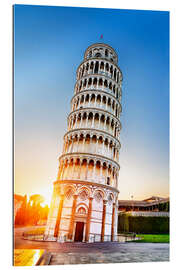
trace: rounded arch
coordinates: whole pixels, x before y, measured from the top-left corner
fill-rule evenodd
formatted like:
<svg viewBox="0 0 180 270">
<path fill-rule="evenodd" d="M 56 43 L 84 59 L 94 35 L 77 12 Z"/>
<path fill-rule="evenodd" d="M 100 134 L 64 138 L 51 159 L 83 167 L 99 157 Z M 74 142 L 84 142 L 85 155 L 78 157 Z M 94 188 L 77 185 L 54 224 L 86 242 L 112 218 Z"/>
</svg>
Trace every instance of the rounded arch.
<svg viewBox="0 0 180 270">
<path fill-rule="evenodd" d="M 83 200 L 84 200 L 88 199 L 91 194 L 91 192 L 90 188 L 89 188 L 85 186 L 81 186 L 83 187 L 79 187 L 77 191 L 79 197 Z"/>
<path fill-rule="evenodd" d="M 76 190 L 73 184 L 67 184 L 69 185 L 64 187 L 64 191 L 65 197 L 69 196 L 73 196 L 76 192 Z"/>
<path fill-rule="evenodd" d="M 105 197 L 106 194 L 105 193 L 103 189 L 99 188 L 98 188 L 94 190 L 93 194 L 93 198 L 98 202 L 103 201 Z"/>
<path fill-rule="evenodd" d="M 77 204 L 76 209 L 76 213 L 79 214 L 87 214 L 88 212 L 88 207 L 85 203 L 79 202 L 81 203 Z M 84 208 L 85 209 L 85 213 L 79 213 L 80 211 L 79 210 L 80 208 Z"/>
<path fill-rule="evenodd" d="M 101 52 L 100 54 L 99 52 L 95 54 L 95 57 L 99 58 L 102 57 Z"/>
</svg>

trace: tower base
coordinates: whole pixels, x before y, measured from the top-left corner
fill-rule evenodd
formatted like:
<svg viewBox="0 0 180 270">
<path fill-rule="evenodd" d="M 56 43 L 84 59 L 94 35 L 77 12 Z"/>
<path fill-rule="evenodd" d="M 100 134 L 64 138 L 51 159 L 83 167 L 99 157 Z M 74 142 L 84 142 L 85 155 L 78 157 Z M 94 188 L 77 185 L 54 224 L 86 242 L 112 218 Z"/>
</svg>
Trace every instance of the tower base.
<svg viewBox="0 0 180 270">
<path fill-rule="evenodd" d="M 55 181 L 54 184 L 54 189 L 46 229 L 44 239 L 46 241 L 69 242 L 99 242 L 116 241 L 117 231 L 117 202 L 118 190 L 109 186 L 85 181 L 71 180 Z"/>
</svg>

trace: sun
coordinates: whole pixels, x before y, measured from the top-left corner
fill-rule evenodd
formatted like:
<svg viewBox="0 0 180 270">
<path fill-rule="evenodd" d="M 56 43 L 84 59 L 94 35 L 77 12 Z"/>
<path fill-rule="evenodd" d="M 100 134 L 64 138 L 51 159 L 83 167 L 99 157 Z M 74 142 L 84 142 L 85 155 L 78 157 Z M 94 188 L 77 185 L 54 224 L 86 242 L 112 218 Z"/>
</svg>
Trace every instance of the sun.
<svg viewBox="0 0 180 270">
<path fill-rule="evenodd" d="M 40 190 L 39 193 L 40 194 L 44 197 L 44 201 L 41 205 L 43 206 L 48 205 L 50 208 L 50 204 L 53 190 L 53 186 L 49 187 L 49 186 L 45 188 Z"/>
</svg>

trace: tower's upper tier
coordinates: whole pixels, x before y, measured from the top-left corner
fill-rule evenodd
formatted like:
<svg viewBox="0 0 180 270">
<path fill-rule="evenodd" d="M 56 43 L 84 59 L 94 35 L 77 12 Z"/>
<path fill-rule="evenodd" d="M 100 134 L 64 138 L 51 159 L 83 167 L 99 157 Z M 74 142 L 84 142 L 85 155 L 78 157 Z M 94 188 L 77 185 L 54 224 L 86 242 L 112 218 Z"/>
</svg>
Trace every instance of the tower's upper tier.
<svg viewBox="0 0 180 270">
<path fill-rule="evenodd" d="M 84 55 L 84 59 L 97 58 L 103 58 L 115 63 L 116 65 L 118 62 L 118 58 L 117 54 L 114 49 L 110 46 L 106 44 L 102 43 L 97 43 L 93 44 L 87 48 Z"/>
</svg>

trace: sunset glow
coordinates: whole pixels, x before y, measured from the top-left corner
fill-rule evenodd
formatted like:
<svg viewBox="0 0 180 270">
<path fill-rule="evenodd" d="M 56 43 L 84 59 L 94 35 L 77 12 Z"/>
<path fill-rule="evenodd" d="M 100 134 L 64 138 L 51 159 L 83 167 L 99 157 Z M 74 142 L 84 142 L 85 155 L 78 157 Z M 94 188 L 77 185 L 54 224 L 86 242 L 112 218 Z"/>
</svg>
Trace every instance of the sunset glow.
<svg viewBox="0 0 180 270">
<path fill-rule="evenodd" d="M 119 56 L 119 64 L 123 72 L 122 105 L 122 112 L 121 116 L 122 128 L 120 136 L 121 145 L 120 154 L 119 199 L 142 199 L 153 196 L 169 197 L 169 71 L 168 67 L 169 61 L 169 37 L 167 33 L 169 17 L 166 13 L 146 11 L 146 17 L 143 11 L 125 11 L 126 17 L 121 10 L 107 10 L 81 9 L 44 7 L 15 6 L 14 24 L 15 28 L 15 44 L 14 48 L 15 66 L 14 79 L 15 95 L 15 149 L 14 154 L 15 166 L 14 193 L 24 195 L 41 194 L 45 199 L 44 205 L 50 204 L 53 188 L 53 182 L 56 181 L 58 169 L 58 158 L 62 152 L 63 138 L 67 125 L 66 119 L 70 109 L 70 100 L 73 95 L 76 76 L 76 69 L 79 64 L 80 59 L 83 59 L 83 49 L 88 47 L 91 43 L 98 42 L 97 28 L 103 33 L 103 42 L 108 43 L 116 49 Z M 93 28 L 84 29 L 91 23 Z"/>
</svg>

